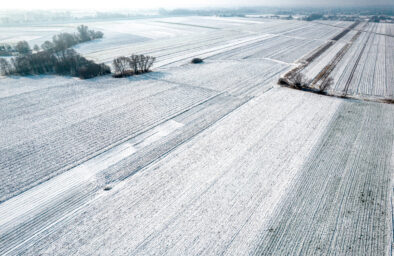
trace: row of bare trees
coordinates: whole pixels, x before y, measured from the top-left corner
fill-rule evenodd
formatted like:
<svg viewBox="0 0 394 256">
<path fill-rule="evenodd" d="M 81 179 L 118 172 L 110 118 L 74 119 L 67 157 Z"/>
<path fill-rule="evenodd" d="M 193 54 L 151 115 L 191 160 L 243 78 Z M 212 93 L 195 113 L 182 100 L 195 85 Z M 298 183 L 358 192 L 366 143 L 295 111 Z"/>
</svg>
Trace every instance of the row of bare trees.
<svg viewBox="0 0 394 256">
<path fill-rule="evenodd" d="M 115 59 L 113 61 L 114 73 L 115 71 L 114 77 L 123 77 L 150 72 L 150 68 L 151 68 L 156 58 L 151 56 L 139 55 L 134 55 L 134 54 L 129 57 L 123 56 L 122 56 Z"/>
</svg>

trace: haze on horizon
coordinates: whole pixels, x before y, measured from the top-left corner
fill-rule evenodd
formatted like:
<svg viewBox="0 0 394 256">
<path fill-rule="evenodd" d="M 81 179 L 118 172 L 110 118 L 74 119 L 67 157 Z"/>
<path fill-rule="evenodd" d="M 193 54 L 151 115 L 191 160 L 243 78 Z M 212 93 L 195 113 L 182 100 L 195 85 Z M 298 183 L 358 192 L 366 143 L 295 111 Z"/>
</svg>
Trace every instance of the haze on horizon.
<svg viewBox="0 0 394 256">
<path fill-rule="evenodd" d="M 179 8 L 195 8 L 218 7 L 235 7 L 258 6 L 276 6 L 280 7 L 293 6 L 301 6 L 322 7 L 327 6 L 334 7 L 365 6 L 371 7 L 376 6 L 394 5 L 392 0 L 375 0 L 372 4 L 370 0 L 279 0 L 275 1 L 265 0 L 196 0 L 194 1 L 190 0 L 186 1 L 178 0 L 151 0 L 137 1 L 123 0 L 101 1 L 88 0 L 84 1 L 76 0 L 61 1 L 43 0 L 29 1 L 31 0 L 16 0 L 12 1 L 5 1 L 2 5 L 2 9 L 18 9 L 22 10 L 37 9 L 107 9 L 145 9 L 164 8 L 168 9 Z"/>
</svg>

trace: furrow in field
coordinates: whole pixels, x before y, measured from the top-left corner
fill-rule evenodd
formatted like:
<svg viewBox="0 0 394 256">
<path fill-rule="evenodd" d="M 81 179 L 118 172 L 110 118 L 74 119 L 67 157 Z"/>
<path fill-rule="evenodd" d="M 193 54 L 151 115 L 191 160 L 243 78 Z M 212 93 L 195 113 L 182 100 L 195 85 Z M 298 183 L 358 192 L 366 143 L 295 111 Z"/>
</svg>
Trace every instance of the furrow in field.
<svg viewBox="0 0 394 256">
<path fill-rule="evenodd" d="M 287 189 L 289 183 L 302 165 L 303 161 L 299 154 L 307 156 L 334 113 L 340 101 L 285 89 L 276 88 L 252 100 L 186 143 L 176 149 L 160 161 L 128 178 L 105 195 L 92 202 L 85 208 L 42 235 L 41 240 L 22 250 L 23 254 L 56 253 L 62 254 L 66 252 L 80 254 L 92 252 L 119 254 L 209 254 L 218 254 L 228 250 L 235 251 L 239 248 L 231 245 L 240 245 L 239 234 L 243 237 L 248 233 L 247 245 L 251 245 L 264 226 L 264 219 L 257 218 L 270 212 Z"/>
<path fill-rule="evenodd" d="M 254 88 L 270 86 L 268 81 L 272 81 L 281 72 L 288 67 L 288 65 L 282 64 L 267 60 L 222 60 L 218 61 L 208 60 L 203 64 L 199 65 L 185 65 L 181 67 L 163 69 L 164 75 L 158 79 L 162 81 L 180 84 L 187 84 L 194 87 L 204 88 L 221 92 L 226 92 L 232 95 L 241 97 L 246 96 L 255 96 L 252 92 Z M 221 71 L 215 72 L 211 71 L 219 67 Z"/>
<path fill-rule="evenodd" d="M 12 195 L 41 182 L 51 177 L 56 173 L 62 172 L 79 162 L 103 150 L 113 144 L 131 137 L 176 115 L 218 94 L 212 90 L 182 86 L 178 86 L 160 93 L 155 94 L 147 98 L 120 107 L 52 132 L 41 137 L 16 145 L 1 150 L 0 153 L 3 160 L 0 164 L 1 174 L 7 177 L 0 186 L 1 200 L 5 200 Z"/>
<path fill-rule="evenodd" d="M 36 239 L 49 228 L 69 213 L 81 207 L 94 197 L 94 192 L 110 182 L 110 187 L 119 180 L 122 180 L 134 174 L 143 167 L 159 159 L 178 146 L 208 127 L 246 101 L 236 98 L 220 95 L 182 114 L 171 120 L 160 125 L 153 129 L 119 145 L 96 157 L 48 181 L 37 186 L 32 189 L 13 198 L 0 205 L 0 249 L 0 253 L 8 252 L 13 254 Z"/>
<path fill-rule="evenodd" d="M 313 255 L 317 254 L 376 255 L 387 254 L 390 237 L 390 225 L 388 221 L 389 209 L 389 187 L 392 168 L 390 160 L 394 134 L 391 128 L 394 124 L 393 115 L 394 109 L 391 105 L 344 102 L 342 107 L 333 121 L 329 126 L 326 134 L 310 156 L 302 171 L 288 191 L 287 197 L 275 211 L 274 217 L 270 219 L 270 229 L 262 233 L 260 244 L 253 253 L 261 255 Z"/>
<path fill-rule="evenodd" d="M 173 84 L 146 81 L 140 82 L 134 81 L 134 79 L 115 82 L 104 78 L 103 81 L 99 80 L 96 88 L 92 88 L 91 85 L 83 84 L 80 86 L 63 86 L 51 89 L 44 89 L 35 93 L 29 93 L 8 98 L 8 100 L 0 100 L 0 104 L 4 110 L 0 114 L 3 121 L 0 126 L 0 148 L 4 149 L 44 135 L 82 121 L 128 104 L 148 98 L 177 86 Z M 74 91 L 71 94 L 67 91 Z"/>
</svg>

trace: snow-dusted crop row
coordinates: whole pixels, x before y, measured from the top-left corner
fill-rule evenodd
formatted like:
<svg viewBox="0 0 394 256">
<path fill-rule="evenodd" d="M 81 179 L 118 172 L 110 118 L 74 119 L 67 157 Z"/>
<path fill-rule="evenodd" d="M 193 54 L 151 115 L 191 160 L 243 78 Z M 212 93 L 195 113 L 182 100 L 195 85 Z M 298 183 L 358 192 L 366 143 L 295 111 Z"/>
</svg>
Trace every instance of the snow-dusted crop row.
<svg viewBox="0 0 394 256">
<path fill-rule="evenodd" d="M 261 20 L 260 22 L 243 19 L 237 20 L 231 19 L 217 18 L 220 22 L 221 26 L 217 27 L 208 26 L 210 21 L 213 23 L 217 21 L 209 18 L 184 17 L 182 18 L 162 19 L 145 22 L 157 24 L 165 26 L 169 29 L 187 29 L 191 32 L 167 38 L 159 38 L 153 41 L 136 42 L 129 44 L 116 44 L 116 40 L 106 40 L 105 38 L 100 42 L 91 42 L 92 47 L 81 45 L 78 50 L 96 61 L 109 62 L 115 57 L 121 55 L 127 55 L 133 52 L 152 55 L 157 57 L 158 62 L 162 62 L 166 63 L 173 59 L 175 61 L 183 56 L 196 55 L 202 50 L 217 49 L 221 46 L 231 44 L 236 45 L 247 40 L 260 36 L 275 37 L 274 41 L 262 41 L 260 46 L 254 50 L 257 57 L 262 56 L 267 56 L 287 62 L 292 62 L 303 55 L 320 45 L 342 31 L 342 28 L 335 27 L 322 24 L 296 21 L 291 22 L 285 21 Z M 253 44 L 249 48 L 253 48 L 257 44 Z M 241 54 L 238 58 L 242 58 Z"/>
<path fill-rule="evenodd" d="M 374 33 L 379 24 L 371 24 L 372 28 L 370 33 L 363 32 L 357 40 L 352 45 L 342 60 L 332 72 L 332 77 L 334 78 L 335 84 L 332 90 L 338 92 L 342 92 L 349 95 L 372 96 L 370 97 L 391 98 L 394 96 L 394 75 L 391 71 L 393 67 L 394 55 L 394 38 L 389 36 Z"/>
<path fill-rule="evenodd" d="M 346 44 L 338 41 L 330 47 L 325 51 L 311 63 L 304 68 L 302 72 L 308 79 L 312 79 L 316 77 L 324 68 L 336 55 L 345 45 Z"/>
<path fill-rule="evenodd" d="M 26 192 L 14 197 L 0 205 L 0 255 L 9 251 L 12 255 L 25 246 L 25 241 L 41 237 L 41 233 L 50 225 L 86 203 L 97 190 L 102 190 L 109 182 L 111 187 L 113 183 L 128 177 L 143 167 L 158 159 L 203 130 L 245 102 L 247 100 L 221 94 L 177 116 L 173 119 L 165 122 L 124 142 L 93 158 L 31 189 Z"/>
<path fill-rule="evenodd" d="M 392 105 L 350 101 L 272 86 L 279 75 L 349 26 L 347 22 L 308 22 L 258 19 L 204 17 L 175 17 L 177 18 L 92 23 L 87 25 L 98 30 L 114 30 L 106 38 L 78 46 L 77 50 L 92 58 L 108 62 L 118 55 L 141 53 L 159 57 L 153 73 L 122 79 L 115 79 L 109 76 L 82 81 L 77 79 L 48 76 L 0 78 L 0 177 L 0 200 L 10 199 L 0 204 L 0 255 L 7 252 L 17 255 L 64 254 L 137 255 L 214 255 L 223 254 L 234 255 L 255 254 L 278 255 L 295 254 L 382 255 L 389 252 L 390 238 L 389 184 L 392 167 L 394 109 Z M 387 93 L 393 85 L 393 75 L 387 75 L 394 64 L 393 38 L 381 34 L 392 27 L 364 23 L 340 39 L 308 65 L 304 72 L 313 77 L 362 29 L 374 32 L 362 32 L 332 73 L 336 83 L 334 89 L 357 93 Z M 185 64 L 196 56 L 206 59 L 203 64 Z M 357 83 L 353 79 L 367 79 Z"/>
<path fill-rule="evenodd" d="M 49 254 L 53 252 L 60 254 L 67 252 L 77 254 L 93 252 L 101 254 L 142 254 L 193 255 L 198 253 L 215 255 L 226 252 L 233 255 L 247 252 L 257 246 L 257 239 L 266 228 L 265 224 L 278 202 L 287 192 L 292 180 L 297 174 L 308 154 L 324 131 L 340 102 L 336 99 L 316 97 L 315 95 L 279 88 L 274 89 L 251 101 L 188 142 L 182 145 L 164 159 L 143 170 L 116 186 L 109 192 L 101 192 L 99 197 L 81 212 L 52 227 L 47 236 L 30 247 L 27 243 L 19 249 L 26 254 L 39 254 L 44 251 Z"/>
<path fill-rule="evenodd" d="M 1 109 L 1 146 L 0 153 L 1 159 L 0 168 L 2 179 L 0 190 L 2 200 L 31 186 L 77 163 L 115 143 L 136 134 L 157 124 L 218 94 L 218 92 L 201 88 L 186 86 L 178 86 L 155 80 L 129 82 L 109 78 L 102 81 L 103 87 L 96 81 L 87 81 L 83 83 L 71 84 L 34 91 L 0 99 Z M 119 81 L 121 84 L 113 84 Z"/>
<path fill-rule="evenodd" d="M 111 191 L 98 192 L 95 199 L 80 210 L 33 237 L 29 243 L 22 244 L 13 253 L 21 255 L 54 254 L 97 254 L 180 255 L 215 255 L 222 254 L 231 255 L 250 254 L 267 255 L 298 254 L 383 255 L 389 253 L 391 230 L 389 220 L 389 198 L 392 150 L 394 135 L 391 129 L 394 121 L 394 109 L 392 105 L 349 101 L 281 88 L 275 88 L 250 101 L 173 151 L 164 158 L 114 186 Z M 133 162 L 129 161 L 120 169 L 129 169 Z"/>
<path fill-rule="evenodd" d="M 217 91 L 224 92 L 237 96 L 255 96 L 257 91 L 267 89 L 270 81 L 275 81 L 280 74 L 290 66 L 288 65 L 267 60 L 210 60 L 201 65 L 186 65 L 174 69 L 164 70 L 162 79 L 171 82 L 182 84 L 186 84 L 198 87 L 205 88 Z"/>
<path fill-rule="evenodd" d="M 281 36 L 275 36 L 270 38 L 261 40 L 257 42 L 251 44 L 245 47 L 241 47 L 233 50 L 222 52 L 224 53 L 213 56 L 212 59 L 262 59 L 267 58 L 275 60 L 282 61 L 288 63 L 292 63 L 301 58 L 312 50 L 318 48 L 322 43 L 321 41 L 305 39 L 298 39 L 289 37 Z"/>
<path fill-rule="evenodd" d="M 233 31 L 218 31 L 212 32 L 197 35 L 186 35 L 173 38 L 163 39 L 128 45 L 122 46 L 120 47 L 115 44 L 113 46 L 105 47 L 95 52 L 87 53 L 86 56 L 98 61 L 107 62 L 111 62 L 114 57 L 124 55 L 130 55 L 131 53 L 144 54 L 156 56 L 158 61 L 164 60 L 178 55 L 183 55 L 190 52 L 217 46 L 227 43 L 230 41 L 235 41 L 238 39 L 242 39 L 247 34 Z"/>
<path fill-rule="evenodd" d="M 325 26 L 320 24 L 312 23 L 308 23 L 304 25 L 304 26 L 292 31 L 284 33 L 283 34 L 288 36 L 305 38 L 312 39 L 325 40 L 329 40 L 337 34 L 341 32 L 342 28 L 337 27 L 333 26 Z"/>
<path fill-rule="evenodd" d="M 1 127 L 0 152 L 2 159 L 1 170 L 7 178 L 0 188 L 1 199 L 7 198 L 13 194 L 64 170 L 112 144 L 148 128 L 213 96 L 224 92 L 236 96 L 256 96 L 267 89 L 262 86 L 273 80 L 292 63 L 323 43 L 323 41 L 308 38 L 326 25 L 312 23 L 265 20 L 257 21 L 242 19 L 205 18 L 188 17 L 188 18 L 157 19 L 137 21 L 102 22 L 87 24 L 96 29 L 114 28 L 114 34 L 100 41 L 88 43 L 92 46 L 82 45 L 78 49 L 83 52 L 84 47 L 92 51 L 85 56 L 103 61 L 111 61 L 113 57 L 133 53 L 142 53 L 157 56 L 159 66 L 189 62 L 192 57 L 196 55 L 209 59 L 204 65 L 165 69 L 145 76 L 118 80 L 107 77 L 85 81 L 69 78 L 45 77 L 1 78 L 0 105 Z M 166 36 L 160 34 L 156 40 L 149 40 L 142 42 L 124 41 L 122 46 L 116 46 L 116 33 L 134 35 L 130 26 L 134 22 L 139 24 L 134 28 L 138 33 L 149 27 L 160 27 L 160 31 L 174 32 Z M 220 21 L 220 27 L 208 26 L 212 19 Z M 150 31 L 151 35 L 135 34 L 142 37 L 155 38 L 155 31 Z M 304 31 L 302 37 L 293 37 L 297 32 Z M 71 24 L 62 29 L 71 29 L 76 24 Z M 187 29 L 190 33 L 180 34 Z M 34 83 L 29 87 L 26 83 Z"/>
<path fill-rule="evenodd" d="M 259 255 L 390 255 L 392 237 L 391 228 L 390 179 L 393 169 L 391 161 L 394 136 L 392 129 L 394 122 L 394 107 L 387 104 L 344 102 L 329 125 L 326 133 L 319 144 L 314 148 L 293 185 L 289 190 L 288 196 L 275 210 L 266 230 L 259 239 L 259 245 L 253 253 Z"/>
<path fill-rule="evenodd" d="M 328 72 L 326 76 L 334 78 L 334 84 L 329 88 L 328 92 L 336 95 L 346 95 L 355 97 L 368 98 L 391 99 L 394 97 L 394 75 L 391 71 L 394 66 L 394 37 L 381 33 L 387 24 L 371 23 L 360 23 L 358 27 L 351 31 L 338 41 L 337 41 L 317 58 L 306 66 L 302 72 L 310 79 L 315 79 L 324 71 Z"/>
</svg>

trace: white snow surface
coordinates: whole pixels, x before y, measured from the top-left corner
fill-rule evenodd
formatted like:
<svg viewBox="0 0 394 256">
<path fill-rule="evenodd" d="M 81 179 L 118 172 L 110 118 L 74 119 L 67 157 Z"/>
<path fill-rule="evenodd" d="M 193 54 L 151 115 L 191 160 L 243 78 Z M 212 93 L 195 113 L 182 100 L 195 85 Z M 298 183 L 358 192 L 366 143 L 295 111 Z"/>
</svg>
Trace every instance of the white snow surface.
<svg viewBox="0 0 394 256">
<path fill-rule="evenodd" d="M 394 145 L 394 108 L 392 104 L 375 103 L 324 96 L 276 86 L 279 76 L 298 65 L 300 61 L 348 27 L 352 23 L 327 21 L 313 22 L 274 20 L 258 18 L 174 17 L 166 18 L 95 22 L 86 23 L 90 28 L 104 31 L 103 39 L 76 46 L 76 50 L 89 58 L 109 63 L 116 56 L 138 53 L 156 56 L 157 60 L 152 73 L 121 79 L 106 76 L 87 80 L 56 76 L 0 77 L 0 255 L 303 255 L 390 255 L 392 240 L 392 188 Z M 348 93 L 386 97 L 392 95 L 390 64 L 393 58 L 392 27 L 387 24 L 362 24 L 335 43 L 304 70 L 310 76 L 316 76 L 344 45 L 361 29 L 360 36 L 331 73 L 336 81 L 334 90 L 341 90 L 348 85 Z M 41 42 L 63 31 L 73 31 L 78 24 L 55 24 L 50 27 L 32 26 L 0 29 L 0 42 L 9 42 L 24 37 L 32 43 Z M 192 57 L 204 58 L 203 64 L 190 64 Z"/>
</svg>

